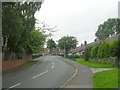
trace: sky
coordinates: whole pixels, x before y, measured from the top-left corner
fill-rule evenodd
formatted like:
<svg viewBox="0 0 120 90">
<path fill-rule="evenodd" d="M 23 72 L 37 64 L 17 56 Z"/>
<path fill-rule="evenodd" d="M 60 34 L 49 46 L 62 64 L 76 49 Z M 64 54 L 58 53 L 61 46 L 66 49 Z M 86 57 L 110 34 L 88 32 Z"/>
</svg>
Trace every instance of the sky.
<svg viewBox="0 0 120 90">
<path fill-rule="evenodd" d="M 78 42 L 79 40 L 78 46 L 82 44 L 80 43 L 84 43 L 84 41 L 87 41 L 89 43 L 93 42 L 96 37 L 95 36 L 95 32 L 97 31 L 98 25 L 102 24 L 105 21 L 109 18 L 117 18 L 118 16 L 118 4 L 119 0 L 44 0 L 44 2 L 41 7 L 40 11 L 36 12 L 35 16 L 40 22 L 44 21 L 44 22 L 52 27 L 57 26 L 58 31 L 53 33 L 53 35 L 51 38 L 56 41 L 60 39 L 61 37 L 66 36 L 72 36 L 77 37 Z"/>
</svg>

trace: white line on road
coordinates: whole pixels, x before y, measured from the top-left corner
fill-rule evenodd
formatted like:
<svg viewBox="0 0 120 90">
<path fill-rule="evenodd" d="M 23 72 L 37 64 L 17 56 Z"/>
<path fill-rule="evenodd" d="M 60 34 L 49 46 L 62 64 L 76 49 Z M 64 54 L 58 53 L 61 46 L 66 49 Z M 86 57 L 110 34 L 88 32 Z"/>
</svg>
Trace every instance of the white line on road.
<svg viewBox="0 0 120 90">
<path fill-rule="evenodd" d="M 46 70 L 46 71 L 40 74 L 33 77 L 32 78 L 34 79 L 48 72 L 50 70 Z"/>
<path fill-rule="evenodd" d="M 50 70 L 46 70 L 46 71 L 33 77 L 32 78 L 34 79 L 41 76 L 49 71 Z M 52 63 L 52 65 L 51 69 L 55 68 L 54 67 L 54 63 Z"/>
<path fill-rule="evenodd" d="M 16 87 L 20 85 L 22 83 L 19 83 L 14 85 L 10 87 L 9 87 L 6 89 L 4 90 L 8 90 L 8 89 Z"/>
<path fill-rule="evenodd" d="M 78 68 L 76 67 L 74 68 L 76 68 L 75 72 L 72 77 L 67 80 L 64 84 L 64 85 L 61 86 L 61 88 L 62 88 L 66 87 L 64 86 L 68 84 L 67 83 L 73 79 L 77 73 L 78 72 Z"/>
<path fill-rule="evenodd" d="M 54 63 L 52 63 L 52 65 L 51 69 L 55 68 L 54 67 Z"/>
</svg>

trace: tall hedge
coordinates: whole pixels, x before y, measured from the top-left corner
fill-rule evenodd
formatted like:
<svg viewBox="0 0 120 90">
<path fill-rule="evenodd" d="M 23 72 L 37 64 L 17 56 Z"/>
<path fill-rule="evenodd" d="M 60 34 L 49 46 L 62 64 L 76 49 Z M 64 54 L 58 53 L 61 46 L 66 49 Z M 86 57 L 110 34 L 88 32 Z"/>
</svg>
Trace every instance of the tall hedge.
<svg viewBox="0 0 120 90">
<path fill-rule="evenodd" d="M 106 42 L 101 42 L 99 46 L 97 56 L 100 58 L 105 58 L 109 57 L 109 44 L 105 43 Z"/>
<path fill-rule="evenodd" d="M 110 49 L 110 56 L 115 57 L 117 55 L 118 51 L 118 41 L 113 41 L 109 43 Z"/>
<path fill-rule="evenodd" d="M 98 49 L 98 45 L 95 45 L 91 50 L 90 58 L 91 57 L 92 58 L 96 58 L 97 56 Z"/>
<path fill-rule="evenodd" d="M 112 57 L 116 57 L 116 56 L 120 57 L 120 40 L 113 40 L 109 42 L 101 42 L 98 44 L 93 45 L 89 46 L 86 47 L 85 51 L 84 56 L 86 60 L 89 60 L 89 58 L 97 58 L 95 57 L 102 58 L 107 58 L 111 56 Z"/>
<path fill-rule="evenodd" d="M 86 60 L 89 60 L 91 52 L 92 46 L 87 46 L 89 47 L 86 47 L 84 54 L 84 56 Z"/>
</svg>

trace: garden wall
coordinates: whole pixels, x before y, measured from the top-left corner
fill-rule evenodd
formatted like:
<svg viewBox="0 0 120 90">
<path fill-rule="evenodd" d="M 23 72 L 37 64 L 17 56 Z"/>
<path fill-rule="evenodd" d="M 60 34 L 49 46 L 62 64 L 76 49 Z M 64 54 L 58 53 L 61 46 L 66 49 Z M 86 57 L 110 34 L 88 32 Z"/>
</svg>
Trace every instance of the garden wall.
<svg viewBox="0 0 120 90">
<path fill-rule="evenodd" d="M 2 61 L 2 71 L 3 71 L 15 68 L 20 66 L 21 65 L 25 64 L 26 63 L 32 59 L 32 56 L 30 55 L 28 56 L 24 56 L 23 59 L 13 60 L 9 60 L 5 61 L 7 60 Z"/>
<path fill-rule="evenodd" d="M 116 65 L 116 58 L 114 57 L 110 57 L 108 58 L 103 58 L 99 59 L 101 58 L 96 58 L 90 59 L 91 61 L 100 62 L 110 63 L 114 65 Z"/>
</svg>

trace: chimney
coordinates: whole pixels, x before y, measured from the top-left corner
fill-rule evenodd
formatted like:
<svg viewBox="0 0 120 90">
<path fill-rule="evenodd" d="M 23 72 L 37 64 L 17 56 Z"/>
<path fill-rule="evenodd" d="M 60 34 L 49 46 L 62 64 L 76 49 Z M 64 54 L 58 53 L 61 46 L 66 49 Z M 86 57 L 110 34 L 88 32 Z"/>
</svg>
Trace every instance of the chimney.
<svg viewBox="0 0 120 90">
<path fill-rule="evenodd" d="M 87 45 L 87 41 L 84 41 L 84 45 L 86 46 Z"/>
</svg>

